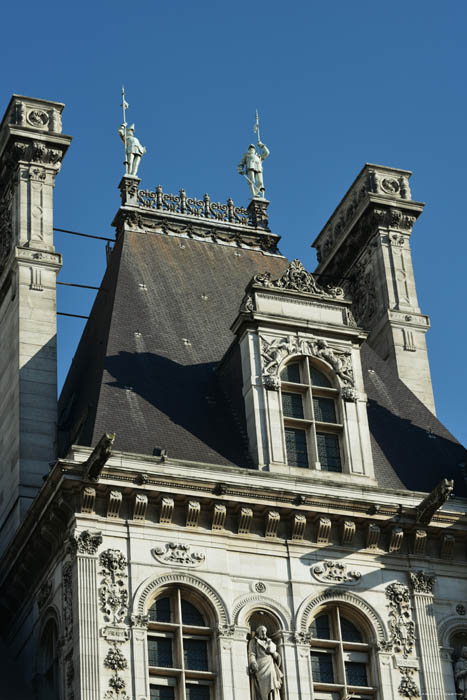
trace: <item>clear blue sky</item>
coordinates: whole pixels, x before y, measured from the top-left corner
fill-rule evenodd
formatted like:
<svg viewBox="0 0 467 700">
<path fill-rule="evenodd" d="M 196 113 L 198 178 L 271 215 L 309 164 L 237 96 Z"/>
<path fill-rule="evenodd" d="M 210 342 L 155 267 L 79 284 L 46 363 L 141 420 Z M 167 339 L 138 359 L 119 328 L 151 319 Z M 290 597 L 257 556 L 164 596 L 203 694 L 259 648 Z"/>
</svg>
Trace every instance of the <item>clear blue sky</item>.
<svg viewBox="0 0 467 700">
<path fill-rule="evenodd" d="M 358 0 L 282 2 L 157 0 L 65 3 L 51 0 L 47 3 L 5 4 L 3 8 L 1 99 L 5 108 L 12 92 L 66 102 L 63 131 L 75 137 L 55 189 L 55 226 L 107 236 L 112 234 L 111 221 L 119 205 L 118 183 L 122 172 L 122 147 L 116 130 L 121 122 L 120 87 L 125 82 L 130 109 L 128 114 L 148 152 L 139 171 L 144 188 L 159 184 L 172 193 L 183 186 L 188 194 L 225 200 L 230 194 L 239 205 L 248 203 L 246 183 L 235 171 L 240 156 L 251 139 L 255 107 L 260 109 L 263 139 L 272 151 L 265 172 L 272 230 L 283 235 L 281 249 L 288 257 L 299 257 L 310 270 L 315 266 L 314 253 L 309 246 L 365 161 L 412 169 L 412 197 L 428 203 L 411 239 L 420 305 L 433 321 L 428 341 L 438 415 L 464 444 L 467 434 L 464 404 L 467 389 L 465 281 L 466 97 L 465 88 L 467 3 L 457 0 L 394 0 L 388 4 Z M 105 265 L 104 245 L 57 233 L 56 248 L 65 255 L 60 280 L 99 285 Z M 62 383 L 82 329 L 83 322 L 59 317 L 59 379 Z M 94 295 L 58 287 L 58 310 L 87 314 Z"/>
</svg>

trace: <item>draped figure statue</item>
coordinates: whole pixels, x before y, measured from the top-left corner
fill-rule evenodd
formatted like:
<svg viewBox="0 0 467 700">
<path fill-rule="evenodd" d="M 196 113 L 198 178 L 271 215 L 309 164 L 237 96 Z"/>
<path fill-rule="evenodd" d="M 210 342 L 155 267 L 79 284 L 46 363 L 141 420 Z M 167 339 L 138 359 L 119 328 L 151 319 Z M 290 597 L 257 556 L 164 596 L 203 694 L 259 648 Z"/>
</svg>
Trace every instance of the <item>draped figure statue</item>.
<svg viewBox="0 0 467 700">
<path fill-rule="evenodd" d="M 261 624 L 257 629 L 248 646 L 248 652 L 249 670 L 252 680 L 251 686 L 252 700 L 280 700 L 281 697 L 280 692 L 282 685 L 283 674 L 281 670 L 281 658 L 277 650 L 276 644 L 267 636 L 267 628 Z"/>
<path fill-rule="evenodd" d="M 456 685 L 458 693 L 458 698 L 461 698 L 462 700 L 467 699 L 467 646 L 463 646 L 461 651 L 461 655 L 455 664 L 454 670 Z"/>
</svg>

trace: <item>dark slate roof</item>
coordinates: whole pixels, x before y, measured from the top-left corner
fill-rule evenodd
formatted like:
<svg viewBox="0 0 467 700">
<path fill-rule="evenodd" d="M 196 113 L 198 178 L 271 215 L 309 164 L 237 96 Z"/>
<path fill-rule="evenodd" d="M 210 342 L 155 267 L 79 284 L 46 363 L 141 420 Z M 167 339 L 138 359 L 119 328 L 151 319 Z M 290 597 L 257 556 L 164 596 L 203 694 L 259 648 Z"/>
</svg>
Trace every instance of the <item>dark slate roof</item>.
<svg viewBox="0 0 467 700">
<path fill-rule="evenodd" d="M 104 432 L 116 432 L 115 450 L 151 455 L 165 448 L 169 457 L 223 465 L 250 466 L 242 416 L 221 390 L 215 369 L 234 339 L 230 327 L 237 314 L 247 284 L 255 273 L 269 271 L 277 278 L 289 263 L 285 258 L 213 243 L 160 234 L 125 233 L 116 245 L 62 392 L 59 404 L 59 430 L 61 453 L 65 453 L 70 444 L 95 445 Z M 459 496 L 467 495 L 461 464 L 465 459 L 465 450 L 399 379 L 391 368 L 364 343 L 362 353 L 372 445 L 377 480 L 382 487 L 429 491 L 444 477 L 456 479 L 455 493 Z"/>
</svg>

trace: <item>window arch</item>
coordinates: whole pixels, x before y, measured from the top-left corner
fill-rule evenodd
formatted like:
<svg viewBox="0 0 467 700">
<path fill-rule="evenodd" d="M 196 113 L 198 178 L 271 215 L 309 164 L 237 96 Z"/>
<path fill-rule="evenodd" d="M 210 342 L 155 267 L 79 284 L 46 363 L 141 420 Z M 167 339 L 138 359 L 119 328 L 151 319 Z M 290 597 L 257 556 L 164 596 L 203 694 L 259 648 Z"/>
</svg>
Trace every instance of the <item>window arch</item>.
<svg viewBox="0 0 467 700">
<path fill-rule="evenodd" d="M 343 412 L 339 392 L 322 366 L 314 358 L 304 357 L 296 357 L 286 364 L 280 373 L 282 411 L 287 460 L 289 466 L 307 468 L 311 467 L 320 470 L 334 472 L 341 472 L 343 468 Z"/>
<path fill-rule="evenodd" d="M 150 681 L 150 700 L 214 700 L 214 684 L 216 679 L 215 656 L 213 645 L 214 614 L 204 598 L 195 591 L 176 585 L 159 589 L 148 609 L 148 633 L 147 644 Z"/>
<path fill-rule="evenodd" d="M 59 687 L 59 670 L 58 647 L 58 632 L 56 623 L 54 619 L 50 618 L 47 622 L 41 636 L 39 651 L 38 668 L 39 672 L 38 677 L 38 691 L 37 693 L 39 700 L 59 700 L 60 696 Z"/>
<path fill-rule="evenodd" d="M 309 626 L 311 662 L 313 687 L 316 700 L 332 698 L 342 700 L 350 696 L 367 700 L 376 696 L 375 672 L 370 641 L 370 631 L 368 626 L 353 610 L 342 605 L 328 605 L 315 612 Z"/>
</svg>

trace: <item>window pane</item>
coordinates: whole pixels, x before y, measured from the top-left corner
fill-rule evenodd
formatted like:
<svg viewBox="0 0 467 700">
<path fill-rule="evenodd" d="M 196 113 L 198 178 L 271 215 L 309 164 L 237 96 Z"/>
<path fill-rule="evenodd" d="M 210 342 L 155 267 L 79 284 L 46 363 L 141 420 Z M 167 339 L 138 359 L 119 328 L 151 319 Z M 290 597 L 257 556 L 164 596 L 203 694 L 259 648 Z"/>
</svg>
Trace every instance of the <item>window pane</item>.
<svg viewBox="0 0 467 700">
<path fill-rule="evenodd" d="M 157 599 L 149 609 L 149 621 L 166 622 L 170 622 L 171 620 L 170 597 L 163 597 Z"/>
<path fill-rule="evenodd" d="M 313 637 L 317 639 L 331 639 L 330 630 L 330 625 L 329 616 L 326 614 L 321 614 L 311 622 L 310 631 Z"/>
<path fill-rule="evenodd" d="M 148 641 L 149 666 L 168 667 L 173 667 L 172 652 L 172 640 L 168 638 L 150 638 Z"/>
<path fill-rule="evenodd" d="M 201 614 L 194 605 L 187 601 L 182 599 L 181 604 L 182 614 L 182 618 L 183 624 L 187 625 L 200 626 L 206 626 L 205 620 Z"/>
<path fill-rule="evenodd" d="M 183 639 L 185 664 L 186 669 L 192 670 L 207 671 L 208 669 L 208 663 L 207 642 L 203 640 L 189 639 Z"/>
<path fill-rule="evenodd" d="M 187 700 L 209 700 L 210 694 L 209 690 L 209 686 L 203 685 L 199 685 L 189 684 L 186 686 L 187 696 Z"/>
<path fill-rule="evenodd" d="M 361 686 L 367 686 L 368 684 L 366 670 L 366 666 L 364 663 L 354 662 L 346 662 L 345 665 L 346 679 L 348 685 Z"/>
<path fill-rule="evenodd" d="M 303 405 L 302 400 L 302 396 L 299 394 L 284 392 L 282 392 L 282 404 L 283 408 L 284 416 L 296 418 L 304 418 Z"/>
<path fill-rule="evenodd" d="M 312 674 L 312 678 L 315 683 L 321 682 L 322 683 L 334 683 L 333 667 L 331 654 L 320 652 L 311 652 Z"/>
<path fill-rule="evenodd" d="M 312 384 L 319 387 L 332 387 L 332 385 L 325 375 L 320 372 L 310 364 L 310 373 Z"/>
<path fill-rule="evenodd" d="M 313 401 L 314 415 L 316 421 L 319 421 L 331 423 L 336 423 L 337 421 L 336 417 L 335 404 L 334 400 L 326 398 L 318 397 L 313 397 Z"/>
<path fill-rule="evenodd" d="M 174 687 L 170 686 L 150 685 L 150 700 L 174 700 Z"/>
<path fill-rule="evenodd" d="M 292 363 L 287 365 L 282 371 L 280 376 L 282 381 L 284 381 L 296 383 L 300 383 L 300 376 L 299 363 Z"/>
<path fill-rule="evenodd" d="M 288 464 L 292 466 L 305 467 L 309 467 L 307 451 L 307 447 L 306 432 L 303 430 L 291 428 L 285 428 L 286 447 Z"/>
<path fill-rule="evenodd" d="M 340 472 L 342 468 L 341 463 L 338 438 L 336 435 L 321 433 L 317 432 L 318 458 L 320 462 L 322 470 L 337 472 Z"/>
<path fill-rule="evenodd" d="M 352 642 L 358 642 L 362 643 L 363 639 L 360 632 L 351 622 L 346 619 L 341 617 L 340 623 L 341 625 L 341 632 L 343 641 Z"/>
</svg>

